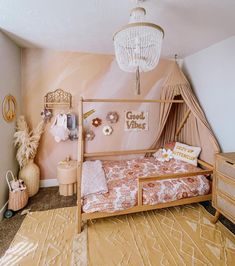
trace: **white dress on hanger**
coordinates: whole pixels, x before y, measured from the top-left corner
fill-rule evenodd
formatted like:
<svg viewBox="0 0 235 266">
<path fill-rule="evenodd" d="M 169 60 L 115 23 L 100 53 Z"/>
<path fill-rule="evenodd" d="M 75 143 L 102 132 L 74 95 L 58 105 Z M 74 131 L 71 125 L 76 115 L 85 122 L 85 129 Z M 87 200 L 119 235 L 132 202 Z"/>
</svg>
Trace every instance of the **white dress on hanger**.
<svg viewBox="0 0 235 266">
<path fill-rule="evenodd" d="M 50 131 L 52 135 L 53 135 L 56 142 L 64 141 L 68 139 L 69 137 L 69 131 L 67 127 L 67 115 L 65 114 L 57 114 L 55 119 L 51 126 Z"/>
</svg>

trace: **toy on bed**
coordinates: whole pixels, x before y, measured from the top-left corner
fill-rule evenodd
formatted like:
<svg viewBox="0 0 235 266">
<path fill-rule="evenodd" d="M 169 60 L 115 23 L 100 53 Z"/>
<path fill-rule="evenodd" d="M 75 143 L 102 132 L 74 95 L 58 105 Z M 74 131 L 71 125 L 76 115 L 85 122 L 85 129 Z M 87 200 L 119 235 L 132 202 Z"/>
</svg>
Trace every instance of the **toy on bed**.
<svg viewBox="0 0 235 266">
<path fill-rule="evenodd" d="M 170 161 L 173 157 L 173 153 L 171 149 L 167 149 L 163 148 L 161 149 L 160 149 L 156 152 L 153 154 L 153 156 L 156 160 L 164 162 L 165 161 Z"/>
</svg>

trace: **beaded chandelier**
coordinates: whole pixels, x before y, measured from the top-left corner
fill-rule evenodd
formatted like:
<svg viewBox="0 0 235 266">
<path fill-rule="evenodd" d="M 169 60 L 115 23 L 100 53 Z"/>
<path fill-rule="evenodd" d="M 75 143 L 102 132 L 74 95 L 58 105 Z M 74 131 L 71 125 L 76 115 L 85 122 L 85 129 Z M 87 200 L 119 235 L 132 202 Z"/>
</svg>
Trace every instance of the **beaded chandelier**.
<svg viewBox="0 0 235 266">
<path fill-rule="evenodd" d="M 162 40 L 164 36 L 164 32 L 162 28 L 157 25 L 152 23 L 146 22 L 144 18 L 146 14 L 146 10 L 142 7 L 138 6 L 131 11 L 129 23 L 125 26 L 115 33 L 113 38 L 116 58 L 119 66 L 123 71 L 130 72 L 136 72 L 136 84 L 137 94 L 140 94 L 140 85 L 139 72 L 145 72 L 150 71 L 156 67 L 159 61 L 161 50 Z"/>
</svg>

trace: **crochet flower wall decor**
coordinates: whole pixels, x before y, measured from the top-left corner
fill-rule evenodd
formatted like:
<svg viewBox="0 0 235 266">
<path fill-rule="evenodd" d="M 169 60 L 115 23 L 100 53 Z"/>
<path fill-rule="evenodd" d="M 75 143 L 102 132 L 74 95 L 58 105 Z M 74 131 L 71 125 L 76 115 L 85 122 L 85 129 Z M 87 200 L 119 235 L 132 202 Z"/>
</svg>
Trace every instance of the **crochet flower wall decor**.
<svg viewBox="0 0 235 266">
<path fill-rule="evenodd" d="M 85 139 L 88 141 L 92 141 L 94 139 L 95 135 L 93 131 L 91 130 L 86 130 L 85 135 Z"/>
<path fill-rule="evenodd" d="M 107 117 L 106 115 L 106 120 L 111 123 L 117 123 L 117 122 L 119 118 L 119 116 L 117 112 L 108 112 Z"/>
<path fill-rule="evenodd" d="M 97 117 L 98 118 L 93 119 L 92 121 L 92 125 L 95 127 L 97 127 L 101 125 L 102 124 L 102 120 L 101 119 Z"/>
<path fill-rule="evenodd" d="M 112 127 L 107 125 L 108 126 L 104 126 L 102 130 L 104 135 L 107 136 L 111 135 L 113 131 Z"/>
</svg>

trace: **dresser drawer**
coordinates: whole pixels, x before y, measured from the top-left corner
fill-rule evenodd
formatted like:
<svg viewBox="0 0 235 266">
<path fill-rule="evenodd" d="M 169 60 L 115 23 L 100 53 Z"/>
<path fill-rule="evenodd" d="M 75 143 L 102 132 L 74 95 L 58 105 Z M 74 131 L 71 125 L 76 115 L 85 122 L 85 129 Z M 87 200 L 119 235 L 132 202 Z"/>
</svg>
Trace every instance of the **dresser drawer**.
<svg viewBox="0 0 235 266">
<path fill-rule="evenodd" d="M 232 220 L 232 222 L 235 222 L 235 207 L 234 202 L 231 201 L 226 199 L 226 198 L 220 195 L 217 195 L 216 198 L 216 204 L 219 210 L 221 210 L 226 216 Z"/>
<path fill-rule="evenodd" d="M 217 162 L 217 170 L 221 173 L 231 177 L 235 179 L 235 164 L 233 164 L 233 163 L 222 159 L 218 159 Z"/>
<path fill-rule="evenodd" d="M 235 202 L 235 183 L 233 178 L 231 178 L 224 176 L 220 174 L 217 174 L 216 178 L 217 180 L 217 189 L 222 192 L 226 194 L 232 198 Z"/>
</svg>

